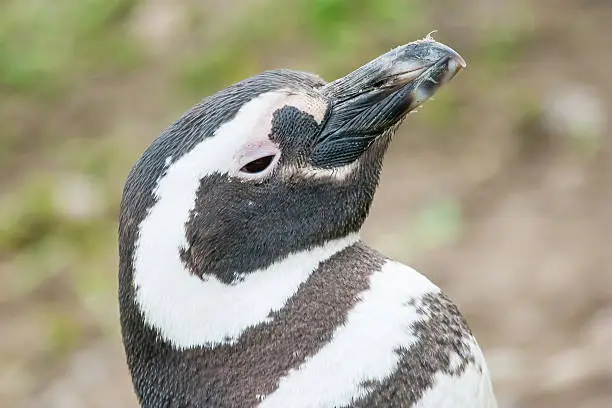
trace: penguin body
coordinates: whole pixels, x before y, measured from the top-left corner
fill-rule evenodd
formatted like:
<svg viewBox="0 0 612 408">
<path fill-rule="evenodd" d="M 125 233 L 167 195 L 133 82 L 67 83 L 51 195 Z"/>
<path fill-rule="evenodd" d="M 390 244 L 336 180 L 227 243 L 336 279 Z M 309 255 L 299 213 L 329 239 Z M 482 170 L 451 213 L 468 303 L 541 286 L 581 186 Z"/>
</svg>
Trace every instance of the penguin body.
<svg viewBox="0 0 612 408">
<path fill-rule="evenodd" d="M 460 407 L 496 408 L 484 356 L 456 306 L 433 283 L 414 270 L 384 257 L 361 242 L 358 235 L 374 196 L 384 156 L 392 134 L 407 113 L 430 96 L 465 64 L 459 55 L 447 47 L 428 38 L 393 50 L 329 85 L 314 75 L 286 70 L 265 72 L 229 87 L 205 99 L 166 130 L 145 152 L 129 174 L 122 201 L 119 234 L 119 297 L 123 340 L 134 387 L 142 407 Z"/>
</svg>

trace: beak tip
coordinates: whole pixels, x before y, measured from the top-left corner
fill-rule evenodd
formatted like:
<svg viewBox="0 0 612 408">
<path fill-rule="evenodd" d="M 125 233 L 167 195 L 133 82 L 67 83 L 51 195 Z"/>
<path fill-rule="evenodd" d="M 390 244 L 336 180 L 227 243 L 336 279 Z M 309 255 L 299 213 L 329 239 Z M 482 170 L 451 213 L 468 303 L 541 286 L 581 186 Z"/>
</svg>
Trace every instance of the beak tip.
<svg viewBox="0 0 612 408">
<path fill-rule="evenodd" d="M 444 54 L 446 54 L 447 62 L 448 60 L 447 67 L 448 71 L 454 76 L 459 70 L 467 68 L 467 64 L 464 58 L 456 51 L 450 47 L 444 44 L 440 43 L 436 41 L 434 46 Z"/>
<path fill-rule="evenodd" d="M 466 68 L 467 64 L 463 57 L 462 57 L 458 54 L 454 54 L 456 55 L 452 56 L 449 62 L 449 70 L 453 72 L 457 72 L 462 69 Z"/>
<path fill-rule="evenodd" d="M 450 54 L 451 58 L 458 69 L 465 69 L 467 65 L 466 61 L 460 54 L 450 47 L 444 44 L 439 42 L 433 38 L 433 34 L 439 30 L 434 30 L 427 34 L 424 39 L 417 41 L 418 42 L 422 42 L 431 44 L 431 46 L 442 50 L 446 53 Z"/>
<path fill-rule="evenodd" d="M 437 42 L 436 42 L 438 46 L 448 54 L 453 62 L 457 65 L 458 68 L 466 68 L 467 64 L 464 58 L 456 51 L 450 47 L 444 44 Z"/>
<path fill-rule="evenodd" d="M 467 67 L 467 63 L 466 63 L 465 59 L 458 54 L 457 55 L 456 60 L 459 65 L 459 66 L 461 69 L 465 69 Z"/>
</svg>

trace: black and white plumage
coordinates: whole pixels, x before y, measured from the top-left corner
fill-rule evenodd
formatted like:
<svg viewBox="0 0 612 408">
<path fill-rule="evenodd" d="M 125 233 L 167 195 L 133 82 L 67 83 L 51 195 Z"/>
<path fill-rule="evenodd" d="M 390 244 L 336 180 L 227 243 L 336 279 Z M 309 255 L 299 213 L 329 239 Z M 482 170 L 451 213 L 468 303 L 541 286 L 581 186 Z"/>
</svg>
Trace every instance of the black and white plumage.
<svg viewBox="0 0 612 408">
<path fill-rule="evenodd" d="M 379 178 L 382 160 L 394 130 L 409 111 L 422 103 L 466 64 L 456 52 L 428 37 L 392 50 L 342 78 L 328 84 L 314 75 L 286 70 L 266 72 L 233 85 L 203 100 L 165 131 L 144 153 L 128 176 L 122 201 L 119 234 L 119 294 L 122 332 L 129 367 L 140 403 L 145 407 L 457 407 L 492 408 L 496 406 L 484 357 L 458 309 L 435 285 L 413 269 L 393 261 L 366 246 L 359 239 L 359 231 L 367 215 Z"/>
</svg>

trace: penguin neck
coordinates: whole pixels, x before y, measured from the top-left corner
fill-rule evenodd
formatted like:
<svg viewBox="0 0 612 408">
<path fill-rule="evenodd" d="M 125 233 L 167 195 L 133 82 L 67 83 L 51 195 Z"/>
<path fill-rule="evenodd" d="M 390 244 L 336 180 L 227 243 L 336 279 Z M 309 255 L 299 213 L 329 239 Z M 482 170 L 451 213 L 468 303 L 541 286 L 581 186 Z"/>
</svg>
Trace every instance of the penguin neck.
<svg viewBox="0 0 612 408">
<path fill-rule="evenodd" d="M 199 277 L 193 274 L 181 261 L 176 252 L 163 253 L 158 252 L 148 254 L 142 250 L 147 248 L 146 235 L 141 233 L 135 252 L 132 275 L 134 292 L 133 300 L 146 324 L 157 332 L 162 339 L 178 350 L 202 347 L 212 347 L 235 342 L 246 329 L 268 321 L 272 313 L 282 308 L 288 300 L 319 266 L 324 261 L 358 241 L 358 234 L 351 234 L 339 239 L 328 241 L 319 246 L 292 253 L 264 268 L 243 275 L 242 279 L 232 284 L 223 283 L 214 276 Z M 150 238 L 159 240 L 159 236 Z"/>
<path fill-rule="evenodd" d="M 190 347 L 177 347 L 176 343 L 166 339 L 161 331 L 147 320 L 147 316 L 138 304 L 135 286 L 123 280 L 120 284 L 121 316 L 124 344 L 134 386 L 143 407 L 166 405 L 179 402 L 185 406 L 196 406 L 207 400 L 211 405 L 227 406 L 232 401 L 249 401 L 259 395 L 267 395 L 276 388 L 281 377 L 299 365 L 306 357 L 314 355 L 331 340 L 337 328 L 344 323 L 350 310 L 354 307 L 364 290 L 368 289 L 370 275 L 381 268 L 385 259 L 352 236 L 344 238 L 344 242 L 330 241 L 325 249 L 317 248 L 291 255 L 292 263 L 307 276 L 295 289 L 277 310 L 268 310 L 263 319 L 244 329 L 237 339 Z M 231 324 L 234 317 L 220 305 L 214 305 L 213 323 L 225 321 Z M 192 324 L 206 325 L 210 311 L 203 311 L 204 316 Z M 276 278 L 283 279 L 282 275 L 293 271 L 278 268 Z M 245 303 L 240 312 L 248 313 L 255 306 Z M 318 262 L 309 260 L 315 252 L 323 254 Z M 261 367 L 266 367 L 266 376 L 256 375 Z M 316 265 L 312 271 L 308 263 Z M 279 285 L 270 280 L 269 285 Z"/>
</svg>

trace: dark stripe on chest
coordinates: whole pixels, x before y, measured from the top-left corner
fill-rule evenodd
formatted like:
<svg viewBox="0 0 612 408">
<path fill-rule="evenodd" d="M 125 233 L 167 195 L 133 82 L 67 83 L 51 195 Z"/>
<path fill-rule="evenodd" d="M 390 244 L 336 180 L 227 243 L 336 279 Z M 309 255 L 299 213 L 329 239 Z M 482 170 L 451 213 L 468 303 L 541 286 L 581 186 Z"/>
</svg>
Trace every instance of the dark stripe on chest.
<svg viewBox="0 0 612 408">
<path fill-rule="evenodd" d="M 190 380 L 196 382 L 196 398 L 200 401 L 207 401 L 204 406 L 215 407 L 243 407 L 254 406 L 262 397 L 276 390 L 279 381 L 290 369 L 297 368 L 306 358 L 315 354 L 331 339 L 336 328 L 344 323 L 348 313 L 358 301 L 360 292 L 367 290 L 371 273 L 380 269 L 385 260 L 379 255 L 359 242 L 335 255 L 319 267 L 280 311 L 271 314 L 272 322 L 249 328 L 235 344 L 209 349 L 192 350 L 183 352 L 185 366 L 198 367 L 196 377 Z"/>
</svg>

